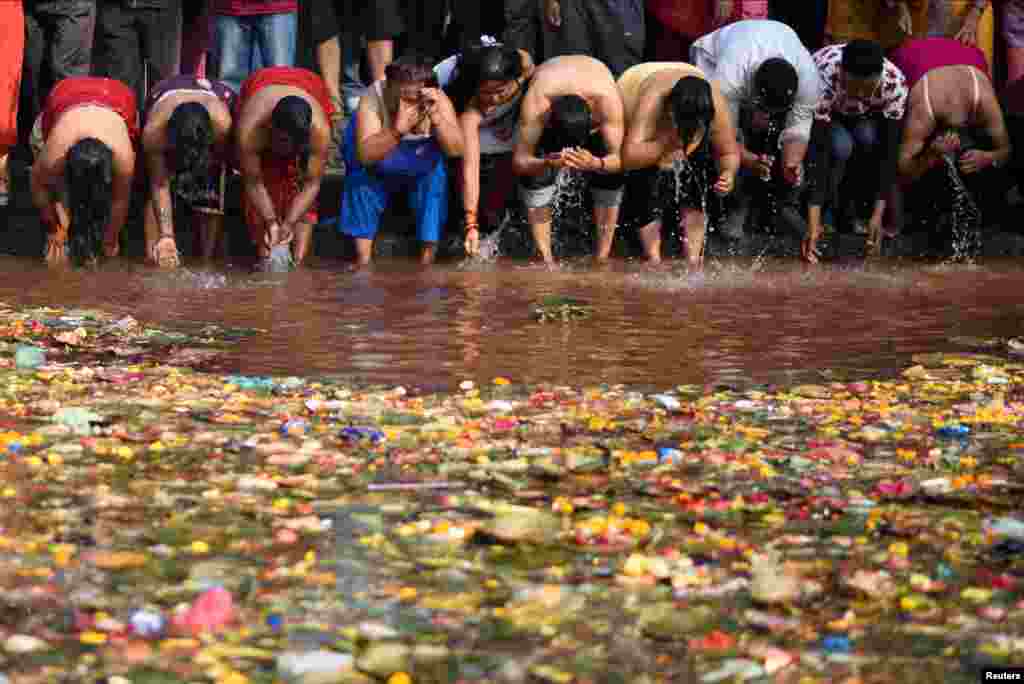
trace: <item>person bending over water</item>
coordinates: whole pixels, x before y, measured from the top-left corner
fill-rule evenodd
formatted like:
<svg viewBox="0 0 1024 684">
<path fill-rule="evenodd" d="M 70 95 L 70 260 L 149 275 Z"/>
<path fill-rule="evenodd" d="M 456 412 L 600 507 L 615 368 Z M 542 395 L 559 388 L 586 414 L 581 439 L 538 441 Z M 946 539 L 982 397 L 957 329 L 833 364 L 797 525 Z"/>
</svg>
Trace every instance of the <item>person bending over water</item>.
<svg viewBox="0 0 1024 684">
<path fill-rule="evenodd" d="M 300 265 L 309 250 L 313 226 L 319 221 L 316 204 L 321 185 L 331 133 L 330 119 L 334 109 L 323 81 L 317 74 L 303 69 L 288 67 L 270 67 L 255 72 L 243 84 L 237 107 L 237 145 L 244 188 L 242 209 L 263 270 L 271 266 L 271 255 L 275 248 L 291 244 L 291 257 Z"/>
<path fill-rule="evenodd" d="M 910 90 L 908 109 L 899 156 L 898 168 L 907 190 L 909 213 L 919 218 L 923 215 L 933 216 L 938 199 L 952 197 L 945 185 L 944 157 L 956 158 L 958 171 L 966 176 L 967 186 L 982 208 L 998 204 L 1000 193 L 1005 195 L 1006 185 L 996 182 L 989 170 L 1006 165 L 1012 154 L 1010 139 L 1002 109 L 988 75 L 985 55 L 978 49 L 947 38 L 927 38 L 907 42 L 892 54 L 892 60 L 904 73 Z M 953 208 L 938 202 L 940 213 L 949 214 Z M 933 176 L 932 169 L 939 169 Z"/>
<path fill-rule="evenodd" d="M 725 236 L 736 239 L 742 237 L 752 203 L 753 190 L 781 195 L 795 202 L 796 189 L 803 181 L 803 165 L 809 143 L 814 111 L 822 94 L 822 80 L 812 57 L 791 28 L 777 21 L 749 20 L 729 25 L 697 40 L 691 50 L 691 60 L 718 86 L 729 106 L 730 116 L 738 131 L 741 168 L 737 181 L 738 187 L 730 199 L 731 206 L 722 229 Z"/>
<path fill-rule="evenodd" d="M 591 57 L 578 55 L 552 58 L 538 67 L 523 101 L 513 160 L 535 245 L 547 265 L 555 263 L 551 247 L 552 205 L 556 191 L 556 176 L 563 169 L 572 169 L 589 174 L 594 201 L 594 220 L 597 227 L 596 259 L 604 261 L 609 257 L 618 220 L 623 193 L 623 179 L 620 153 L 624 134 L 624 112 L 621 94 L 607 66 Z"/>
<path fill-rule="evenodd" d="M 388 199 L 396 192 L 407 192 L 417 221 L 417 235 L 421 244 L 420 259 L 421 264 L 432 264 L 448 211 L 448 189 L 445 157 L 458 157 L 462 154 L 463 139 L 452 103 L 437 86 L 431 62 L 419 56 L 403 56 L 387 66 L 385 79 L 373 83 L 361 100 L 357 111 L 345 132 L 342 151 L 347 170 L 341 208 L 341 231 L 355 240 L 358 265 L 365 265 L 371 262 L 374 240 Z"/>
<path fill-rule="evenodd" d="M 222 231 L 228 148 L 233 121 L 232 117 L 235 95 L 228 85 L 181 74 L 165 80 L 155 86 L 148 98 L 142 140 L 150 188 L 144 212 L 146 255 L 149 262 L 164 267 L 179 266 L 179 254 L 175 238 L 174 199 L 178 199 L 195 216 L 199 231 L 202 257 L 212 258 Z"/>
<path fill-rule="evenodd" d="M 688 263 L 694 267 L 702 266 L 706 228 L 706 198 L 710 189 L 722 197 L 732 191 L 740 162 L 736 134 L 727 103 L 715 83 L 709 82 L 701 70 L 686 63 L 655 62 L 638 65 L 625 72 L 618 82 L 626 108 L 628 128 L 623 150 L 623 165 L 629 171 L 627 183 L 627 214 L 629 222 L 639 226 L 645 257 L 654 264 L 661 261 L 661 234 L 663 221 L 679 218 L 673 223 L 682 227 Z"/>
<path fill-rule="evenodd" d="M 886 207 L 895 185 L 898 150 L 908 91 L 904 75 L 884 54 L 882 47 L 873 41 L 855 40 L 848 43 L 829 46 L 815 53 L 814 58 L 824 82 L 824 93 L 815 114 L 810 156 L 813 160 L 814 174 L 810 184 L 808 204 L 808 227 L 802 246 L 802 256 L 808 262 L 816 264 L 820 256 L 817 243 L 823 231 L 823 206 L 830 204 L 834 212 L 842 209 L 852 220 L 854 231 L 866 235 L 866 252 L 870 255 L 878 254 L 881 248 L 882 224 Z M 846 204 L 839 197 L 848 164 L 857 150 L 864 165 L 859 174 L 852 174 L 855 196 Z M 870 217 L 865 225 L 860 207 L 861 202 L 871 202 Z"/>
<path fill-rule="evenodd" d="M 47 232 L 45 259 L 49 265 L 66 264 L 69 260 L 77 265 L 95 263 L 103 253 L 109 257 L 119 254 L 119 237 L 129 210 L 135 162 L 134 146 L 140 134 L 135 95 L 125 84 L 107 78 L 73 77 L 62 81 L 53 88 L 33 128 L 31 142 L 35 160 L 31 170 L 30 182 L 34 205 L 40 211 L 42 223 Z"/>
<path fill-rule="evenodd" d="M 498 221 L 510 190 L 514 189 L 515 180 L 512 159 L 521 104 L 527 84 L 533 75 L 534 65 L 528 53 L 498 44 L 470 46 L 463 54 L 445 61 L 436 67 L 441 84 L 451 96 L 459 119 L 464 142 L 460 179 L 464 212 L 465 250 L 471 257 L 479 252 L 479 215 L 482 203 L 484 225 L 494 226 Z M 488 192 L 481 202 L 481 177 L 487 177 Z"/>
</svg>

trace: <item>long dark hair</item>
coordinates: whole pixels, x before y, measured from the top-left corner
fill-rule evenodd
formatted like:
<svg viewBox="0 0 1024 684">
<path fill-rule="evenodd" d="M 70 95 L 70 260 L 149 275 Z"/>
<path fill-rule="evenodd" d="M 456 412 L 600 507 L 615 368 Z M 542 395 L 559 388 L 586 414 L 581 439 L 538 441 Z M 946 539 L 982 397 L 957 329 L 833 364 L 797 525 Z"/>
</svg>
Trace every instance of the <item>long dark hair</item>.
<svg viewBox="0 0 1024 684">
<path fill-rule="evenodd" d="M 453 101 L 456 112 L 462 113 L 477 93 L 482 83 L 486 81 L 508 82 L 520 78 L 523 72 L 522 58 L 517 49 L 508 46 L 483 44 L 477 42 L 467 46 L 460 55 L 455 66 L 455 76 L 445 91 Z"/>
<path fill-rule="evenodd" d="M 298 96 L 286 96 L 281 99 L 274 108 L 271 117 L 271 126 L 287 134 L 293 144 L 297 147 L 301 175 L 306 175 L 311 151 L 312 107 L 306 100 Z"/>
<path fill-rule="evenodd" d="M 64 177 L 67 190 L 70 218 L 69 242 L 68 249 L 72 261 L 79 264 L 98 258 L 103 254 L 104 235 L 110 220 L 113 182 L 113 152 L 109 146 L 95 138 L 84 138 L 75 143 L 68 151 L 65 162 Z"/>
<path fill-rule="evenodd" d="M 694 76 L 686 76 L 678 81 L 669 93 L 668 102 L 674 124 L 679 133 L 682 144 L 687 147 L 702 129 L 707 131 L 715 115 L 715 109 L 711 87 L 707 80 Z"/>
<path fill-rule="evenodd" d="M 167 142 L 172 151 L 175 164 L 175 169 L 173 186 L 175 195 L 189 203 L 195 203 L 205 199 L 203 195 L 211 160 L 214 137 L 211 117 L 205 106 L 196 102 L 188 102 L 177 106 L 172 113 L 167 125 Z"/>
</svg>

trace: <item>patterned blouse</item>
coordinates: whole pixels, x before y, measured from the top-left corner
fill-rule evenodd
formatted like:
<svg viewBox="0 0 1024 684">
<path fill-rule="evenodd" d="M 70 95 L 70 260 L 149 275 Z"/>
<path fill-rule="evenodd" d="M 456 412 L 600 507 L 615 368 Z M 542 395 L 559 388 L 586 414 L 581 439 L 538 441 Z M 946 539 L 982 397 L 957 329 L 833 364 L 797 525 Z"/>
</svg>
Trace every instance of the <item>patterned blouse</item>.
<svg viewBox="0 0 1024 684">
<path fill-rule="evenodd" d="M 884 60 L 882 79 L 879 86 L 871 96 L 865 99 L 848 96 L 841 80 L 841 67 L 844 44 L 829 45 L 816 52 L 813 57 L 824 81 L 824 91 L 815 113 L 816 120 L 830 122 L 833 114 L 852 117 L 881 113 L 887 119 L 898 120 L 904 117 L 909 91 L 905 77 L 895 65 L 887 59 Z"/>
</svg>

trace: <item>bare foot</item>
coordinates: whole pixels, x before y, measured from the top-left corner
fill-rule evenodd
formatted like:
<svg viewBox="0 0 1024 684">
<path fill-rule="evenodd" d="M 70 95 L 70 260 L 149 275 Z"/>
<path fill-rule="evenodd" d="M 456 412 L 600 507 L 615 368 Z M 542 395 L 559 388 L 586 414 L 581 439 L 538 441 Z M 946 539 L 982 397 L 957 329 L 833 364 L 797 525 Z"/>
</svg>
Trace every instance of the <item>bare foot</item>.
<svg viewBox="0 0 1024 684">
<path fill-rule="evenodd" d="M 48 237 L 45 254 L 45 260 L 48 265 L 53 266 L 63 265 L 67 264 L 69 260 L 65 241 L 52 235 Z"/>
<path fill-rule="evenodd" d="M 174 238 L 170 236 L 162 236 L 155 244 L 152 251 L 152 261 L 161 268 L 168 269 L 177 268 L 180 264 L 180 256 Z"/>
</svg>

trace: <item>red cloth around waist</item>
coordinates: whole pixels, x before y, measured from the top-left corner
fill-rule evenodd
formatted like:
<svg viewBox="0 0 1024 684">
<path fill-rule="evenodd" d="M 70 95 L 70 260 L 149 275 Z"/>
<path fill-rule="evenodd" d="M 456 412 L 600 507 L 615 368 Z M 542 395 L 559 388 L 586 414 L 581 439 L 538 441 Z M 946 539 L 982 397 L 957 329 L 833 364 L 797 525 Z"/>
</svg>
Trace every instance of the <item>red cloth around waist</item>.
<svg viewBox="0 0 1024 684">
<path fill-rule="evenodd" d="M 320 105 L 328 119 L 333 115 L 335 111 L 325 84 L 322 78 L 317 74 L 309 70 L 293 67 L 268 67 L 255 72 L 243 83 L 237 106 L 240 114 L 248 99 L 266 87 L 275 86 L 287 86 L 299 88 L 315 99 Z"/>
<path fill-rule="evenodd" d="M 136 144 L 140 136 L 139 116 L 135 94 L 127 85 L 112 79 L 96 77 L 70 77 L 62 80 L 52 89 L 44 107 L 42 122 L 42 131 L 44 140 L 48 138 L 62 113 L 77 106 L 90 105 L 105 107 L 119 114 L 125 122 L 131 141 Z"/>
</svg>

